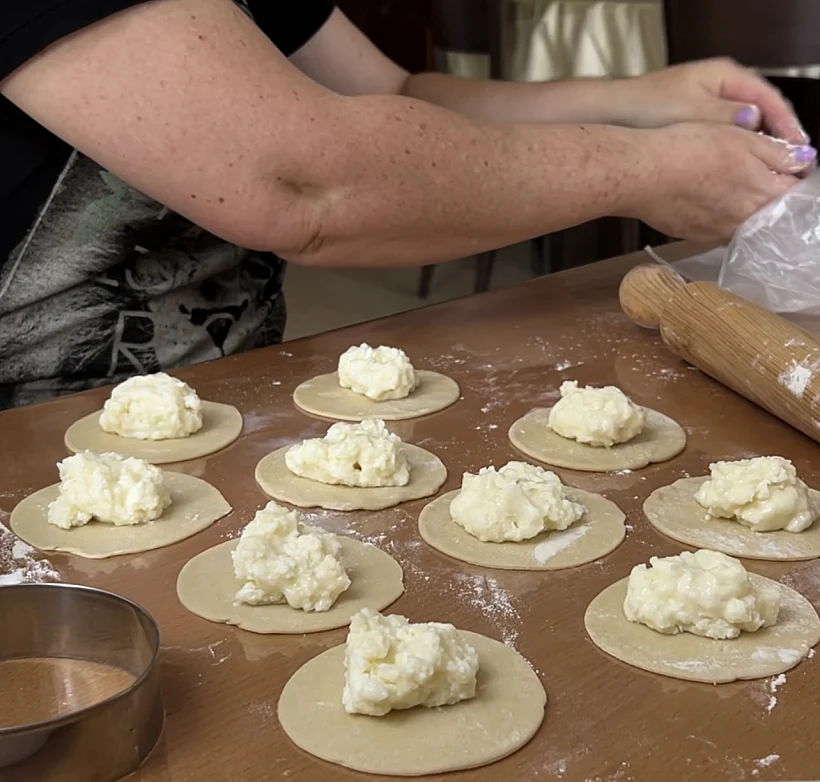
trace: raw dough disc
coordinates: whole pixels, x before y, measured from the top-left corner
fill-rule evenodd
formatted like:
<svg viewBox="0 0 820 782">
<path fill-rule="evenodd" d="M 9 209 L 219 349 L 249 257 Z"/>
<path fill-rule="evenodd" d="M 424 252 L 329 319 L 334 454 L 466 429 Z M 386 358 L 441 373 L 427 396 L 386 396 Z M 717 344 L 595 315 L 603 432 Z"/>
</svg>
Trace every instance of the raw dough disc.
<svg viewBox="0 0 820 782">
<path fill-rule="evenodd" d="M 420 382 L 416 389 L 406 398 L 397 400 L 374 401 L 365 396 L 340 386 L 337 372 L 321 375 L 304 382 L 297 387 L 293 397 L 295 405 L 307 413 L 327 418 L 349 421 L 360 421 L 370 418 L 379 418 L 386 421 L 393 421 L 417 418 L 443 410 L 457 401 L 460 396 L 460 389 L 456 382 L 447 376 L 431 371 L 417 370 L 416 375 Z"/>
<path fill-rule="evenodd" d="M 204 481 L 188 475 L 165 471 L 164 476 L 171 495 L 171 504 L 159 519 L 149 523 L 127 526 L 116 526 L 112 524 L 92 522 L 84 526 L 65 530 L 47 522 L 48 505 L 59 495 L 59 483 L 35 492 L 23 500 L 12 511 L 10 522 L 12 529 L 21 539 L 40 550 L 66 552 L 90 559 L 97 559 L 152 550 L 173 544 L 200 532 L 231 512 L 231 507 L 217 489 Z"/>
<path fill-rule="evenodd" d="M 233 598 L 243 583 L 235 578 L 231 554 L 238 544 L 238 540 L 227 541 L 203 552 L 188 562 L 181 570 L 177 582 L 177 593 L 181 603 L 191 612 L 210 621 L 234 625 L 251 632 L 266 634 L 307 633 L 318 632 L 348 626 L 351 617 L 366 606 L 380 612 L 400 597 L 404 591 L 402 571 L 398 563 L 376 547 L 339 535 L 344 558 L 344 564 L 352 583 L 329 611 L 318 613 L 295 610 L 286 604 L 260 606 L 234 605 Z"/>
<path fill-rule="evenodd" d="M 705 510 L 695 499 L 695 494 L 708 477 L 683 478 L 670 485 L 657 489 L 648 497 L 643 506 L 644 513 L 652 525 L 665 535 L 684 544 L 719 551 L 732 556 L 754 559 L 794 561 L 820 558 L 820 519 L 803 532 L 793 533 L 781 530 L 768 532 L 755 532 L 736 521 L 710 518 Z M 810 488 L 810 494 L 820 508 L 820 492 Z"/>
<path fill-rule="evenodd" d="M 552 431 L 548 423 L 551 408 L 535 408 L 514 423 L 509 430 L 509 439 L 518 450 L 530 457 L 549 465 L 582 471 L 603 472 L 641 468 L 653 463 L 667 461 L 681 452 L 686 444 L 686 435 L 683 429 L 672 419 L 654 410 L 643 408 L 646 414 L 646 423 L 643 431 L 631 441 L 608 448 L 590 446 L 561 436 Z"/>
<path fill-rule="evenodd" d="M 644 670 L 676 678 L 717 684 L 739 680 L 766 678 L 789 670 L 808 655 L 810 649 L 820 641 L 820 619 L 811 604 L 801 595 L 783 584 L 751 573 L 752 581 L 777 587 L 781 594 L 781 606 L 777 625 L 751 633 L 743 633 L 736 639 L 718 641 L 690 634 L 664 635 L 638 623 L 629 622 L 622 613 L 628 579 L 623 579 L 608 587 L 591 602 L 585 614 L 585 627 L 592 641 L 603 651 L 624 662 Z"/>
<path fill-rule="evenodd" d="M 423 539 L 434 548 L 456 559 L 482 567 L 517 570 L 554 570 L 575 567 L 598 559 L 614 551 L 625 537 L 625 517 L 615 504 L 600 495 L 573 488 L 566 487 L 567 498 L 587 506 L 588 513 L 567 530 L 543 533 L 528 541 L 499 543 L 483 542 L 468 533 L 451 519 L 449 505 L 459 491 L 452 491 L 434 500 L 423 509 L 419 517 L 419 530 Z"/>
<path fill-rule="evenodd" d="M 301 749 L 326 761 L 367 773 L 401 776 L 417 776 L 478 767 L 508 756 L 526 744 L 540 727 L 544 716 L 546 693 L 537 676 L 524 658 L 508 646 L 478 634 L 462 631 L 462 635 L 478 652 L 480 665 L 476 698 L 436 709 L 418 708 L 391 712 L 383 717 L 346 714 L 341 702 L 344 679 L 344 645 L 337 646 L 308 661 L 286 683 L 278 703 L 278 718 L 286 734 Z"/>
<path fill-rule="evenodd" d="M 203 427 L 189 437 L 157 441 L 128 438 L 106 432 L 99 426 L 100 410 L 71 424 L 65 435 L 65 444 L 70 451 L 76 453 L 88 450 L 99 453 L 110 452 L 141 458 L 153 464 L 163 464 L 191 460 L 212 454 L 228 446 L 240 436 L 243 425 L 242 414 L 234 406 L 202 400 Z"/>
<path fill-rule="evenodd" d="M 433 454 L 419 447 L 407 443 L 403 444 L 410 469 L 410 482 L 404 487 L 387 487 L 363 488 L 324 484 L 295 475 L 286 467 L 285 454 L 291 446 L 286 446 L 267 455 L 258 463 L 255 473 L 256 481 L 266 494 L 276 500 L 304 508 L 319 507 L 330 510 L 348 511 L 357 510 L 381 510 L 409 501 L 430 496 L 436 493 L 446 480 L 447 472 L 442 462 Z"/>
</svg>

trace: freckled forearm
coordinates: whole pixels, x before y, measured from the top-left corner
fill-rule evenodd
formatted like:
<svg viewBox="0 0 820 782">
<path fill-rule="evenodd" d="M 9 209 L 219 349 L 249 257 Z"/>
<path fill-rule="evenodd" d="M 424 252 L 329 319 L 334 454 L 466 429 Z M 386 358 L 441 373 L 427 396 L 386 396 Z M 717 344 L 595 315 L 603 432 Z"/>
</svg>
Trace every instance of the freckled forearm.
<svg viewBox="0 0 820 782">
<path fill-rule="evenodd" d="M 284 251 L 294 261 L 322 265 L 412 265 L 444 261 L 521 241 L 606 215 L 632 214 L 646 186 L 646 175 L 639 164 L 639 132 L 607 127 L 514 125 L 506 126 L 481 125 L 463 117 L 417 101 L 395 98 L 362 98 L 344 108 L 336 125 L 343 140 L 333 153 L 312 167 L 323 192 L 307 205 L 309 234 L 297 250 Z"/>
</svg>

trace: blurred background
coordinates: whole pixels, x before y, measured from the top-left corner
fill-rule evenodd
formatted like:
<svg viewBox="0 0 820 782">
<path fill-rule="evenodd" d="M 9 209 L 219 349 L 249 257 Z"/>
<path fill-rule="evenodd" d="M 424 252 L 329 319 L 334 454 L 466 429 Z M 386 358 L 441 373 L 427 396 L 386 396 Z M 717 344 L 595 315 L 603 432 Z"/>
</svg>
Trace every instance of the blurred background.
<svg viewBox="0 0 820 782">
<path fill-rule="evenodd" d="M 769 77 L 793 103 L 815 144 L 820 140 L 820 0 L 517 0 L 337 0 L 338 5 L 385 53 L 409 71 L 438 70 L 466 77 L 534 81 L 596 76 L 623 77 L 641 75 L 670 64 L 717 56 L 729 56 Z M 291 339 L 494 288 L 639 249 L 647 243 L 660 244 L 666 239 L 634 221 L 607 219 L 492 253 L 423 269 L 324 270 L 290 267 L 286 285 L 290 313 L 286 338 Z"/>
</svg>

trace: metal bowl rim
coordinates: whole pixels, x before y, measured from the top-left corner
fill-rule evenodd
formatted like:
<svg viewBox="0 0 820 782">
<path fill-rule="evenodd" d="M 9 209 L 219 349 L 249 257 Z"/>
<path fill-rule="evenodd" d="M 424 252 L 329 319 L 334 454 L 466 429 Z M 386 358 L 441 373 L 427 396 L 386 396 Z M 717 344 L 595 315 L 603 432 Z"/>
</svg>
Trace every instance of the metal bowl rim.
<svg viewBox="0 0 820 782">
<path fill-rule="evenodd" d="M 78 584 L 58 583 L 26 583 L 5 585 L 1 589 L 40 589 L 44 591 L 69 590 L 88 593 L 110 599 L 124 607 L 130 607 L 147 622 L 154 632 L 156 641 L 153 645 L 151 657 L 143 672 L 128 687 L 117 693 L 91 705 L 49 720 L 39 722 L 0 728 L 0 740 L 6 739 L 25 734 L 53 730 L 78 721 L 109 705 L 132 695 L 152 672 L 158 659 L 161 643 L 159 628 L 155 620 L 147 610 L 133 600 L 108 590 Z"/>
</svg>

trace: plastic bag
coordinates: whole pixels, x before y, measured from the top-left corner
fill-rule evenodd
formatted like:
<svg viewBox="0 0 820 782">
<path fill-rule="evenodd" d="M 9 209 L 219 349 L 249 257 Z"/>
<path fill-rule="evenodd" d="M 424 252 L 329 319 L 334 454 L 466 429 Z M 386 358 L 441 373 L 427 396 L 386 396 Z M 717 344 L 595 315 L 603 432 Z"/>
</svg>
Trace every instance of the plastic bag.
<svg viewBox="0 0 820 782">
<path fill-rule="evenodd" d="M 820 172 L 815 172 L 778 199 L 751 217 L 740 227 L 728 248 L 721 248 L 671 264 L 674 269 L 689 281 L 716 281 L 720 286 L 776 313 L 799 317 L 820 317 Z"/>
</svg>

